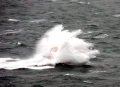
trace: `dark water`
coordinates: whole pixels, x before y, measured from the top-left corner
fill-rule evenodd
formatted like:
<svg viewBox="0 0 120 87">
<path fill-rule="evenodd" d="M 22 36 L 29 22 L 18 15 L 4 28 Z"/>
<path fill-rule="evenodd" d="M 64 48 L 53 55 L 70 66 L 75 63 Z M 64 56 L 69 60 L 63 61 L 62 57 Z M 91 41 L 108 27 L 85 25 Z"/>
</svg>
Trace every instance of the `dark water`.
<svg viewBox="0 0 120 87">
<path fill-rule="evenodd" d="M 16 58 L 17 57 L 24 58 L 32 55 L 34 52 L 36 41 L 50 28 L 57 24 L 63 24 L 66 29 L 74 30 L 75 29 L 82 29 L 84 33 L 91 31 L 92 33 L 81 35 L 78 37 L 85 39 L 90 42 L 95 43 L 96 49 L 100 50 L 101 54 L 96 57 L 96 59 L 90 60 L 95 64 L 91 67 L 87 66 L 80 66 L 76 67 L 72 66 L 64 66 L 66 65 L 58 66 L 54 69 L 40 70 L 18 69 L 14 70 L 8 70 L 0 69 L 0 87 L 120 87 L 120 54 L 119 56 L 120 50 L 120 0 L 1 0 L 0 5 L 0 57 L 12 57 Z M 20 42 L 21 44 L 17 44 Z"/>
</svg>

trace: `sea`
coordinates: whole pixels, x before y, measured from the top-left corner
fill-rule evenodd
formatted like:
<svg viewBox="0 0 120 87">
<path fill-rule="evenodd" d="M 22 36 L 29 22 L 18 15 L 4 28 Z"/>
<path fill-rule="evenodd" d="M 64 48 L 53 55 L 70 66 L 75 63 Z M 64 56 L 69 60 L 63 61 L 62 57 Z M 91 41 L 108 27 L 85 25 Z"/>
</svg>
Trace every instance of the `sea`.
<svg viewBox="0 0 120 87">
<path fill-rule="evenodd" d="M 0 3 L 0 87 L 120 87 L 120 1 L 118 0 L 1 0 Z M 29 64 L 26 62 L 17 62 L 15 61 L 24 60 L 26 61 L 32 59 L 30 63 L 35 60 L 33 58 L 36 53 L 38 43 L 47 31 L 57 25 L 61 25 L 65 27 L 63 28 L 70 31 L 79 30 L 79 29 L 83 32 L 76 37 L 89 43 L 93 43 L 95 49 L 99 50 L 99 54 L 95 56 L 97 57 L 89 60 L 92 63 L 89 65 L 79 65 L 77 66 L 73 65 L 61 64 L 56 64 L 54 67 L 50 65 L 50 66 L 46 65 L 43 67 L 37 65 L 31 68 L 27 67 L 22 67 Z M 60 39 L 56 36 L 56 40 Z M 18 63 L 19 63 L 19 67 L 17 68 Z M 11 66 L 12 68 L 8 67 Z M 39 58 L 39 56 L 36 57 Z"/>
</svg>

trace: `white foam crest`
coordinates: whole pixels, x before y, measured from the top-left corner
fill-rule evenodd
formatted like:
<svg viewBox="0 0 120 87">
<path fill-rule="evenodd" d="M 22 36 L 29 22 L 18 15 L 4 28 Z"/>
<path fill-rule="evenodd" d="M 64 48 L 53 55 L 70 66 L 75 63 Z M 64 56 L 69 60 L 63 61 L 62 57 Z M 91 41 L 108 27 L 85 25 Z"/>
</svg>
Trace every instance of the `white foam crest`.
<svg viewBox="0 0 120 87">
<path fill-rule="evenodd" d="M 120 16 L 120 14 L 116 14 L 112 16 L 119 18 Z"/>
<path fill-rule="evenodd" d="M 95 38 L 104 38 L 110 36 L 106 34 L 102 34 L 94 37 Z"/>
<path fill-rule="evenodd" d="M 8 19 L 9 22 L 20 22 L 20 20 L 16 19 Z"/>
<path fill-rule="evenodd" d="M 90 2 L 86 2 L 77 0 L 70 0 L 71 2 L 75 2 L 81 4 L 88 4 L 89 6 Z"/>
<path fill-rule="evenodd" d="M 34 20 L 28 21 L 31 23 L 37 23 L 46 22 L 48 20 L 44 19 L 36 19 L 38 20 Z"/>
<path fill-rule="evenodd" d="M 7 30 L 3 31 L 0 35 L 13 34 L 20 33 L 24 30 L 18 29 L 20 30 Z"/>
<path fill-rule="evenodd" d="M 93 44 L 87 42 L 82 39 L 77 38 L 78 35 L 82 33 L 81 29 L 70 32 L 69 30 L 62 30 L 64 29 L 63 25 L 56 25 L 56 26 L 46 32 L 37 43 L 35 53 L 32 57 L 25 60 L 8 58 L 1 58 L 0 61 L 0 68 L 11 69 L 24 68 L 35 69 L 39 69 L 54 68 L 54 65 L 58 63 L 63 63 L 71 65 L 77 65 L 86 64 L 91 58 L 95 57 L 95 55 L 99 53 L 99 51 L 94 49 L 93 48 Z"/>
</svg>

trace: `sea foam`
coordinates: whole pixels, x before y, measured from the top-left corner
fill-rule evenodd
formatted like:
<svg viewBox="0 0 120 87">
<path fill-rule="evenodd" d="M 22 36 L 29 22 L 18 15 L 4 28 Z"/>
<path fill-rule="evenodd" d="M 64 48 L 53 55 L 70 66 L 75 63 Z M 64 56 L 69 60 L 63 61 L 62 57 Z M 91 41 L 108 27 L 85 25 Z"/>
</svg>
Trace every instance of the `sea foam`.
<svg viewBox="0 0 120 87">
<path fill-rule="evenodd" d="M 0 61 L 0 68 L 9 69 L 26 68 L 35 69 L 39 69 L 54 68 L 55 65 L 59 63 L 64 63 L 70 65 L 80 65 L 87 64 L 91 58 L 95 58 L 97 53 L 98 55 L 99 53 L 99 51 L 95 49 L 94 48 L 92 43 L 89 43 L 82 39 L 77 38 L 78 35 L 82 33 L 83 32 L 79 29 L 80 30 L 75 30 L 71 32 L 68 30 L 62 30 L 64 29 L 63 25 L 56 25 L 45 33 L 37 43 L 34 55 L 30 58 L 23 60 L 19 59 L 7 58 L 1 58 Z"/>
</svg>

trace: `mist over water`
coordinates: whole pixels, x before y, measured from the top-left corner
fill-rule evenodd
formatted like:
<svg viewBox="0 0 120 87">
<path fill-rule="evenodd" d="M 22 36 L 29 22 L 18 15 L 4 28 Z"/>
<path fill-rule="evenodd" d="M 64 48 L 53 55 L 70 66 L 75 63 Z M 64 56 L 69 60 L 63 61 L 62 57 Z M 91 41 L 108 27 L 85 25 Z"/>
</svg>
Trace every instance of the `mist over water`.
<svg viewBox="0 0 120 87">
<path fill-rule="evenodd" d="M 120 40 L 120 23 L 119 25 L 120 17 L 120 9 L 119 0 L 59 0 L 1 0 L 0 7 L 0 69 L 0 87 L 72 87 L 120 87 L 120 77 L 119 79 L 120 71 L 120 61 L 119 63 L 120 55 L 119 56 L 120 48 L 120 44 L 119 46 Z M 100 54 L 96 55 L 99 50 Z M 88 62 L 90 65 L 92 66 L 88 66 Z"/>
</svg>

